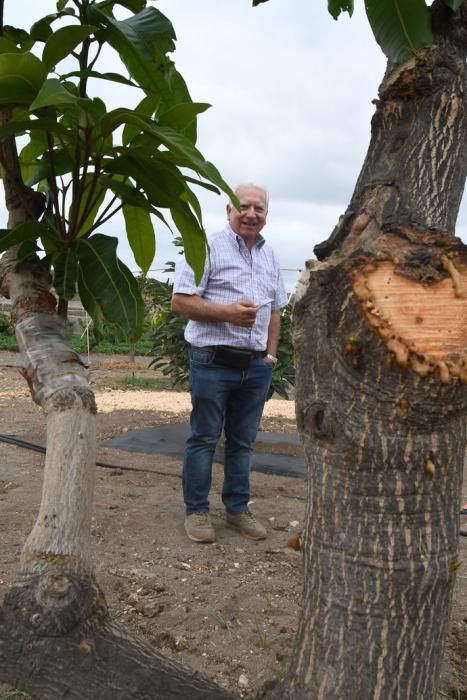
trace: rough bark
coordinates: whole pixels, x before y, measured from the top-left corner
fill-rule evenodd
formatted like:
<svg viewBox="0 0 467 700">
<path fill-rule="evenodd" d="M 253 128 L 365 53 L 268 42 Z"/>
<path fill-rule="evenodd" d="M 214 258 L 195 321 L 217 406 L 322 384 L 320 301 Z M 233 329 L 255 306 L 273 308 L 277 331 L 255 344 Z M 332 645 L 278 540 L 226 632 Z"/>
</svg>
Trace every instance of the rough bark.
<svg viewBox="0 0 467 700">
<path fill-rule="evenodd" d="M 309 263 L 298 290 L 294 316 L 294 339 L 298 361 L 296 391 L 298 421 L 309 467 L 307 526 L 304 545 L 305 583 L 302 612 L 291 666 L 284 683 L 269 697 L 301 699 L 434 698 L 456 572 L 462 471 L 466 440 L 465 414 L 467 407 L 467 249 L 453 234 L 466 176 L 466 5 L 461 11 L 459 24 L 450 21 L 451 13 L 435 3 L 437 43 L 398 68 L 389 66 L 377 100 L 370 147 L 348 210 L 329 240 L 316 248 L 320 262 Z"/>
</svg>

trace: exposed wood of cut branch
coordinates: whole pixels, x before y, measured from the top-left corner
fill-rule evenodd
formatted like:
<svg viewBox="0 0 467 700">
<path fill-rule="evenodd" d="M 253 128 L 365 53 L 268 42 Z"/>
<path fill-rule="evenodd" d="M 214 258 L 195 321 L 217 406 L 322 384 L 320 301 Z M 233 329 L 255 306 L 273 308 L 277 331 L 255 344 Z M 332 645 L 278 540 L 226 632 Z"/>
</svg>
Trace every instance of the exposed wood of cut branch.
<svg viewBox="0 0 467 700">
<path fill-rule="evenodd" d="M 394 264 L 387 260 L 354 273 L 353 288 L 368 324 L 377 331 L 401 366 L 410 366 L 418 375 L 425 376 L 437 370 L 441 383 L 446 383 L 457 376 L 463 383 L 467 383 L 467 265 L 461 256 L 454 256 L 446 266 L 451 275 L 433 285 L 424 285 L 396 273 Z"/>
</svg>

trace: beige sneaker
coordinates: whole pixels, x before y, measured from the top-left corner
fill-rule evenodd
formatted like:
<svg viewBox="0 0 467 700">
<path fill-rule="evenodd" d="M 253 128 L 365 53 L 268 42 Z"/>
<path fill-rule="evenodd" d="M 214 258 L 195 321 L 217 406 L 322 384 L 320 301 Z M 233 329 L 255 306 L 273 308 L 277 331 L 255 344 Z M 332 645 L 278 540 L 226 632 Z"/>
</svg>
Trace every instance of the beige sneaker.
<svg viewBox="0 0 467 700">
<path fill-rule="evenodd" d="M 267 536 L 267 532 L 265 528 L 250 511 L 234 514 L 226 512 L 226 523 L 228 527 L 238 530 L 245 537 L 255 540 L 265 539 Z"/>
<path fill-rule="evenodd" d="M 215 542 L 215 533 L 210 520 L 209 513 L 205 512 L 197 512 L 186 516 L 184 525 L 187 536 L 192 540 L 196 542 Z"/>
</svg>

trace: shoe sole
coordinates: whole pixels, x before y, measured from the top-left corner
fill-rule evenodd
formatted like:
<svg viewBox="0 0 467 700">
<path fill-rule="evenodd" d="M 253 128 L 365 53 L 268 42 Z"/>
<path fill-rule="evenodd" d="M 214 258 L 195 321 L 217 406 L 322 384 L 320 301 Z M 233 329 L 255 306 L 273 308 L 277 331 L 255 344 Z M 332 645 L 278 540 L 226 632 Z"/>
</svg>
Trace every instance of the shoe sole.
<svg viewBox="0 0 467 700">
<path fill-rule="evenodd" d="M 186 534 L 190 540 L 191 540 L 198 543 L 210 543 L 215 542 L 215 536 L 211 538 L 205 538 L 207 537 L 202 538 L 196 537 L 191 534 L 187 531 L 185 530 Z"/>
<path fill-rule="evenodd" d="M 226 522 L 226 526 L 229 528 L 238 532 L 243 536 L 254 541 L 258 541 L 263 540 L 267 538 L 267 535 L 255 536 L 248 534 L 239 527 L 227 521 Z"/>
</svg>

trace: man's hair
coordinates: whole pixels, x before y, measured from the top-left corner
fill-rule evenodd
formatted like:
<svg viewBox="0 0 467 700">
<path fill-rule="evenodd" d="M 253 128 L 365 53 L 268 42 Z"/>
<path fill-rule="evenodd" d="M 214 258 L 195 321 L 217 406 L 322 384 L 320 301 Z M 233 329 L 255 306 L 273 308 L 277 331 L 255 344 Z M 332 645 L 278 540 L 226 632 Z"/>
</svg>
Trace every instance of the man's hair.
<svg viewBox="0 0 467 700">
<path fill-rule="evenodd" d="M 244 183 L 240 183 L 236 185 L 232 190 L 236 193 L 239 188 L 253 188 L 258 189 L 264 193 L 265 197 L 265 202 L 266 212 L 268 211 L 269 199 L 269 195 L 268 191 L 264 186 L 251 182 Z M 229 205 L 234 206 L 231 200 L 229 200 Z"/>
</svg>

